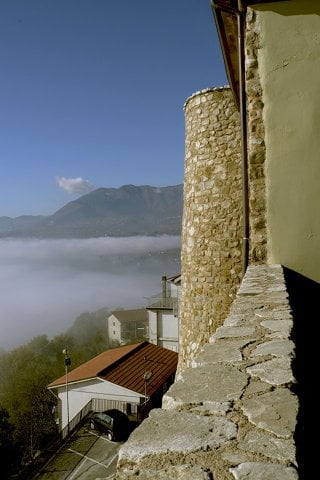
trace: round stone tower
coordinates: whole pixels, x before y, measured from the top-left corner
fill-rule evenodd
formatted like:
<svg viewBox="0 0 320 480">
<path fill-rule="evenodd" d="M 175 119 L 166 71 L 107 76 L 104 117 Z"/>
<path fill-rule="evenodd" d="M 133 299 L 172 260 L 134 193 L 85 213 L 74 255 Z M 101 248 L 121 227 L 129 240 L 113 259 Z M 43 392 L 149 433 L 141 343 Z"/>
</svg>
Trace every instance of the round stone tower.
<svg viewBox="0 0 320 480">
<path fill-rule="evenodd" d="M 227 87 L 207 89 L 196 93 L 187 99 L 184 107 L 186 123 L 184 206 L 182 234 L 181 272 L 182 276 L 180 306 L 180 336 L 179 369 L 185 368 L 202 345 L 207 342 L 216 329 L 224 321 L 241 280 L 242 194 L 240 140 L 240 122 L 239 113 L 235 107 L 231 90 Z"/>
</svg>

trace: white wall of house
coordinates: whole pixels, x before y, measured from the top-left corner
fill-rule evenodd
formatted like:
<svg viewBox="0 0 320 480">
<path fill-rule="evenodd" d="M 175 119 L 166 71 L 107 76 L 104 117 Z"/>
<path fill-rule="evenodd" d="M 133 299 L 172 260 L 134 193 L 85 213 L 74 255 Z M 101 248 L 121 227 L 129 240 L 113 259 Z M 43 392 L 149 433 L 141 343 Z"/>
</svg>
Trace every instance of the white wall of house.
<svg viewBox="0 0 320 480">
<path fill-rule="evenodd" d="M 169 290 L 169 296 L 173 298 L 179 298 L 180 285 L 174 284 L 173 282 L 169 282 L 167 283 L 167 287 Z"/>
<path fill-rule="evenodd" d="M 155 304 L 147 309 L 148 313 L 149 335 L 149 342 L 162 347 L 178 352 L 179 350 L 179 319 L 178 310 L 180 290 L 180 282 L 175 283 L 174 281 L 166 280 L 165 289 L 166 287 L 166 297 L 165 298 L 158 299 L 159 306 Z M 175 301 L 170 301 L 170 299 L 178 299 Z M 168 308 L 160 308 L 158 306 L 166 307 Z"/>
<path fill-rule="evenodd" d="M 69 421 L 71 421 L 82 409 L 93 398 L 116 400 L 129 403 L 140 403 L 140 398 L 144 396 L 137 393 L 107 381 L 97 378 L 68 385 L 68 403 L 65 385 L 58 389 L 58 396 L 61 401 L 61 408 L 60 429 L 64 428 L 68 422 L 68 412 L 67 405 L 69 402 Z"/>
<path fill-rule="evenodd" d="M 179 325 L 178 318 L 171 311 L 153 310 L 148 310 L 149 320 L 149 339 L 150 343 L 178 352 L 179 346 Z"/>
<path fill-rule="evenodd" d="M 179 345 L 177 341 L 171 340 L 163 340 L 160 342 L 162 347 L 173 351 L 178 353 L 179 349 Z"/>
<path fill-rule="evenodd" d="M 157 345 L 158 345 L 157 323 L 157 312 L 155 311 L 148 310 L 149 328 L 149 342 L 154 344 Z"/>
<path fill-rule="evenodd" d="M 159 333 L 161 338 L 176 339 L 177 341 L 178 337 L 178 322 L 176 318 L 174 317 L 173 313 L 163 312 L 159 312 L 160 322 L 160 329 Z"/>
<path fill-rule="evenodd" d="M 111 314 L 107 319 L 108 337 L 110 342 L 116 341 L 121 342 L 121 324 L 120 322 L 115 315 Z"/>
</svg>

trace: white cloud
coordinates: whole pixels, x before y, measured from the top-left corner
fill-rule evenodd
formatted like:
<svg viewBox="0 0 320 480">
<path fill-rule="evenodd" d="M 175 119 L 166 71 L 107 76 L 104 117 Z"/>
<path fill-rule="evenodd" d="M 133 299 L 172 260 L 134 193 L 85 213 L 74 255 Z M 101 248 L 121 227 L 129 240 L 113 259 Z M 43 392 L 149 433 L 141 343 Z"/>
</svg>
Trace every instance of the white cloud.
<svg viewBox="0 0 320 480">
<path fill-rule="evenodd" d="M 56 178 L 56 182 L 58 186 L 67 192 L 71 194 L 83 194 L 88 193 L 96 188 L 96 187 L 87 180 L 83 179 L 82 177 L 70 178 L 63 177 L 57 176 Z"/>
</svg>

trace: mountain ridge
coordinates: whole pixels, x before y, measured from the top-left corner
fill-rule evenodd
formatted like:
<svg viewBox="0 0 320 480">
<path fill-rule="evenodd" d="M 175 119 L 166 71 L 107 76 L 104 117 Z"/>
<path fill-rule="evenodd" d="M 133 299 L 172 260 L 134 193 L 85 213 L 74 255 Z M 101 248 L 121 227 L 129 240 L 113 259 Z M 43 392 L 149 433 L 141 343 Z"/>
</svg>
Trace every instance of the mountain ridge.
<svg viewBox="0 0 320 480">
<path fill-rule="evenodd" d="M 148 185 L 137 186 L 128 184 L 117 188 L 106 188 L 102 187 L 69 202 L 51 215 L 45 216 L 39 216 L 25 215 L 14 218 L 4 216 L 0 217 L 0 238 L 13 237 L 60 238 L 85 238 L 105 236 L 112 236 L 157 235 L 162 234 L 179 235 L 181 231 L 183 196 L 183 185 L 179 184 L 174 186 L 156 187 Z"/>
</svg>

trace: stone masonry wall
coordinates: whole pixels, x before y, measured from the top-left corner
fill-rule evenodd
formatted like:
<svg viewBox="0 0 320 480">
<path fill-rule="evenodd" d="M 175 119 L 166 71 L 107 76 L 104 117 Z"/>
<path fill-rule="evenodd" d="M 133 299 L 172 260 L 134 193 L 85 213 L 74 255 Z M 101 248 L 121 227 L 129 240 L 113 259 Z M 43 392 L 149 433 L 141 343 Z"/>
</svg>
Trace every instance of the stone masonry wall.
<svg viewBox="0 0 320 480">
<path fill-rule="evenodd" d="M 295 354 L 291 334 L 293 322 L 282 269 L 280 265 L 261 265 L 249 267 L 227 318 L 193 361 L 191 367 L 185 369 L 163 398 L 163 408 L 152 410 L 149 416 L 132 434 L 120 450 L 116 480 L 298 480 L 294 437 L 298 408 L 298 400 L 292 389 L 295 382 L 291 366 Z"/>
<path fill-rule="evenodd" d="M 182 270 L 182 279 L 180 305 L 180 334 L 179 369 L 183 369 L 190 361 L 201 345 L 207 341 L 226 316 L 240 282 L 241 274 L 242 203 L 241 196 L 240 121 L 238 112 L 235 108 L 231 90 L 227 87 L 203 90 L 192 95 L 185 103 L 186 133 L 184 193 L 184 208 L 182 232 L 182 252 L 181 256 Z"/>
<path fill-rule="evenodd" d="M 246 19 L 245 58 L 247 107 L 248 149 L 249 199 L 250 217 L 250 238 L 249 249 L 250 263 L 262 263 L 267 261 L 266 207 L 265 164 L 265 134 L 263 118 L 263 110 L 262 91 L 260 81 L 258 68 L 259 34 L 259 26 L 256 20 L 256 15 L 254 11 L 248 7 Z"/>
</svg>

